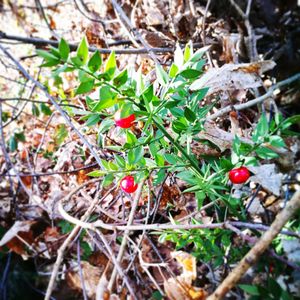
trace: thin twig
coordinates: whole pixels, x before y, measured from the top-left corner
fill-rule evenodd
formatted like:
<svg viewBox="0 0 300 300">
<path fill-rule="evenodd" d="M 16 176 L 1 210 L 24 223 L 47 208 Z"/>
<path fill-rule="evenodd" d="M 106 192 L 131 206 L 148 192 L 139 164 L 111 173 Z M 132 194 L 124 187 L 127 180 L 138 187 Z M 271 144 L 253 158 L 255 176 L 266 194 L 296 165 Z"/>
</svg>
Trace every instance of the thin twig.
<svg viewBox="0 0 300 300">
<path fill-rule="evenodd" d="M 134 199 L 132 205 L 127 224 L 129 226 L 133 223 L 136 212 L 140 198 L 142 194 L 144 182 L 144 179 L 140 184 L 137 191 Z M 120 264 L 124 254 L 127 244 L 127 236 L 128 238 L 130 232 L 129 230 L 125 230 L 122 241 L 117 258 L 117 260 Z M 114 268 L 108 285 L 108 290 L 112 290 L 116 277 L 117 272 L 116 268 Z"/>
<path fill-rule="evenodd" d="M 124 21 L 126 27 L 127 27 L 132 31 L 133 35 L 135 35 L 147 51 L 147 52 L 152 59 L 157 65 L 159 63 L 154 50 L 153 52 L 153 48 L 150 47 L 144 39 L 138 30 L 139 29 L 134 28 L 131 23 L 129 19 L 121 7 L 117 2 L 116 0 L 111 0 L 111 2 L 113 6 L 115 11 L 120 17 L 122 21 Z"/>
<path fill-rule="evenodd" d="M 81 283 L 82 290 L 83 292 L 83 296 L 84 300 L 88 300 L 84 279 L 83 272 L 81 264 L 80 249 L 80 240 L 78 237 L 77 244 L 77 257 L 78 267 L 78 271 Z"/>
<path fill-rule="evenodd" d="M 223 115 L 228 113 L 233 110 L 239 111 L 253 106 L 258 104 L 264 101 L 273 95 L 274 90 L 275 90 L 281 87 L 289 84 L 300 79 L 300 73 L 298 73 L 294 75 L 282 81 L 281 81 L 269 88 L 268 92 L 261 96 L 247 102 L 247 103 L 235 105 L 231 106 L 231 105 L 224 108 L 211 115 L 206 118 L 206 121 L 214 120 L 219 117 Z"/>
<path fill-rule="evenodd" d="M 47 290 L 46 293 L 45 300 L 49 300 L 51 296 L 54 286 L 55 282 L 63 257 L 65 251 L 68 247 L 69 245 L 76 236 L 81 227 L 80 225 L 76 225 L 72 230 L 69 235 L 65 240 L 58 250 L 57 253 L 57 258 L 53 268 L 50 280 L 48 284 Z M 81 217 L 80 221 L 84 222 L 85 221 L 87 220 L 93 211 L 96 205 L 104 199 L 111 193 L 114 188 L 112 188 L 106 193 L 105 194 L 100 200 L 96 198 L 90 205 L 85 214 Z M 102 180 L 102 178 L 97 178 L 86 182 L 71 192 L 68 196 L 70 197 L 81 189 L 88 185 Z"/>
<path fill-rule="evenodd" d="M 294 214 L 300 207 L 300 189 L 294 195 L 287 205 L 276 217 L 274 221 L 268 231 L 266 231 L 260 239 L 246 255 L 240 262 L 234 270 L 230 273 L 216 290 L 213 294 L 208 297 L 207 300 L 214 300 L 223 299 L 225 296 L 239 281 L 251 266 L 254 265 L 259 258 L 265 251 L 269 246 L 274 239 L 281 231 L 284 226 Z"/>
<path fill-rule="evenodd" d="M 256 230 L 267 231 L 271 228 L 269 226 L 261 224 L 250 223 L 246 223 L 233 221 L 228 221 L 219 223 L 203 224 L 162 224 L 158 223 L 154 224 L 128 225 L 124 225 L 108 224 L 104 223 L 100 220 L 98 220 L 93 223 L 88 223 L 77 219 L 68 214 L 64 209 L 61 201 L 58 205 L 58 210 L 64 219 L 74 224 L 79 225 L 83 228 L 91 230 L 95 230 L 96 228 L 100 228 L 113 231 L 117 230 L 124 231 L 132 231 L 153 230 L 157 231 L 166 230 L 180 230 L 203 229 L 220 229 L 225 228 L 228 223 L 234 226 L 244 228 L 244 227 Z M 285 230 L 283 230 L 279 233 L 286 235 L 295 237 L 300 238 L 300 235 L 297 233 Z"/>
<path fill-rule="evenodd" d="M 115 49 L 99 48 L 91 46 L 89 49 L 90 51 L 94 51 L 98 50 L 100 53 L 105 54 L 109 54 L 113 51 L 117 54 L 144 54 L 149 53 L 149 51 L 156 53 L 170 53 L 174 52 L 175 47 L 167 47 L 163 48 L 153 47 L 133 49 Z M 57 47 L 59 43 L 58 41 L 42 39 L 43 38 L 33 38 L 11 35 L 7 34 L 1 31 L 0 32 L 0 40 L 4 39 L 7 40 L 12 40 L 19 41 L 23 43 L 32 44 L 38 46 L 45 46 L 49 45 Z M 72 43 L 69 44 L 71 52 L 72 51 L 76 51 L 78 44 Z"/>
<path fill-rule="evenodd" d="M 52 96 L 48 93 L 47 88 L 38 81 L 33 78 L 16 59 L 0 44 L 0 48 L 5 55 L 11 60 L 13 61 L 20 71 L 25 77 L 31 81 L 44 92 L 44 93 L 64 119 L 67 124 L 73 129 L 80 138 L 83 143 L 90 151 L 99 165 L 101 167 L 102 167 L 102 163 L 100 158 L 99 156 L 92 146 L 78 129 L 77 129 L 68 116 L 61 108 L 59 105 Z"/>
</svg>

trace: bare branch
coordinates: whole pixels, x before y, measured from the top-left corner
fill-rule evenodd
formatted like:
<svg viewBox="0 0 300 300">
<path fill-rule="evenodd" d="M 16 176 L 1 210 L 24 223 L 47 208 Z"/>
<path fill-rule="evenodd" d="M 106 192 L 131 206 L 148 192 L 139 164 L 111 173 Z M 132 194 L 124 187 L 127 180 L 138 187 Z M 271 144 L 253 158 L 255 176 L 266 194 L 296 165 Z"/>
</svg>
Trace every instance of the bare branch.
<svg viewBox="0 0 300 300">
<path fill-rule="evenodd" d="M 163 53 L 174 52 L 174 48 L 173 47 L 169 48 L 159 48 L 153 47 L 133 49 L 110 49 L 93 47 L 89 47 L 89 51 L 94 51 L 98 50 L 100 53 L 104 54 L 108 54 L 112 52 L 113 50 L 117 54 L 142 54 L 149 53 L 149 51 L 156 53 Z M 0 32 L 0 40 L 4 39 L 7 40 L 12 40 L 19 41 L 23 43 L 32 44 L 38 46 L 45 46 L 49 45 L 57 47 L 59 43 L 58 41 L 42 39 L 40 38 L 32 38 L 19 36 L 9 35 L 1 31 Z M 70 43 L 69 46 L 72 51 L 76 51 L 78 44 Z M 108 43 L 109 46 L 113 46 L 115 44 L 113 43 Z"/>
<path fill-rule="evenodd" d="M 268 92 L 261 96 L 247 102 L 247 103 L 235 105 L 233 106 L 228 106 L 222 109 L 206 118 L 206 121 L 209 121 L 214 120 L 219 117 L 223 115 L 228 113 L 233 110 L 239 111 L 253 106 L 263 102 L 273 95 L 274 90 L 275 90 L 281 87 L 289 84 L 300 79 L 300 73 L 298 73 L 294 75 L 282 81 L 281 81 L 269 88 Z"/>
<path fill-rule="evenodd" d="M 284 226 L 300 207 L 300 189 L 294 195 L 287 205 L 276 217 L 269 230 L 265 232 L 261 238 L 240 262 L 236 268 L 230 273 L 216 290 L 213 294 L 208 297 L 207 300 L 214 300 L 223 299 L 225 296 L 239 281 L 251 266 L 254 265 L 259 258 L 265 251 Z"/>
<path fill-rule="evenodd" d="M 63 111 L 59 105 L 52 96 L 48 93 L 47 88 L 38 81 L 33 78 L 16 59 L 0 44 L 0 48 L 3 53 L 11 60 L 13 61 L 23 75 L 28 79 L 34 83 L 37 87 L 41 89 L 57 110 L 65 120 L 68 125 L 73 129 L 80 138 L 83 143 L 90 151 L 99 165 L 101 167 L 102 167 L 102 163 L 100 158 L 96 151 L 95 151 L 93 147 L 82 134 L 75 126 L 70 119 L 67 114 Z"/>
</svg>

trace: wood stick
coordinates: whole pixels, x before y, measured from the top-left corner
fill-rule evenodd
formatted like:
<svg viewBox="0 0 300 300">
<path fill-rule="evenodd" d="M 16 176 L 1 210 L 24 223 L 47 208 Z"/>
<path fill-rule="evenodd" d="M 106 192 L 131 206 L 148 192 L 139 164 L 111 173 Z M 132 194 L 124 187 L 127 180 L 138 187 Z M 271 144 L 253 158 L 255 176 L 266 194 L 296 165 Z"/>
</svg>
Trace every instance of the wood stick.
<svg viewBox="0 0 300 300">
<path fill-rule="evenodd" d="M 225 279 L 212 295 L 210 295 L 206 300 L 216 300 L 223 299 L 228 292 L 236 285 L 251 266 L 254 265 L 259 258 L 266 250 L 275 238 L 280 232 L 284 226 L 300 207 L 300 190 L 298 190 L 293 196 L 286 206 L 276 217 L 274 221 L 270 227 L 253 247 L 240 262 Z"/>
</svg>

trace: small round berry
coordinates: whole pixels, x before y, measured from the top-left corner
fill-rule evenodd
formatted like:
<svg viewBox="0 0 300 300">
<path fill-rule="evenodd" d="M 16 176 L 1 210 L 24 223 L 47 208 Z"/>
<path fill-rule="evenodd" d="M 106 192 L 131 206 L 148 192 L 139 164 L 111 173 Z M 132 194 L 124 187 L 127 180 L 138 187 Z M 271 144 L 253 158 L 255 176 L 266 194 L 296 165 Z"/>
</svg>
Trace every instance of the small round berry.
<svg viewBox="0 0 300 300">
<path fill-rule="evenodd" d="M 239 167 L 241 168 L 232 169 L 229 173 L 229 178 L 232 183 L 237 184 L 241 184 L 246 182 L 250 176 L 250 174 L 249 170 L 245 167 Z"/>
<path fill-rule="evenodd" d="M 121 189 L 125 192 L 128 193 L 132 193 L 136 191 L 138 187 L 138 184 L 135 184 L 134 179 L 134 177 L 130 175 L 128 175 L 121 179 L 120 184 Z"/>
<path fill-rule="evenodd" d="M 121 128 L 129 128 L 133 126 L 133 122 L 135 121 L 135 116 L 136 115 L 132 114 L 124 118 L 121 118 L 121 112 L 119 109 L 114 116 L 115 125 Z"/>
</svg>

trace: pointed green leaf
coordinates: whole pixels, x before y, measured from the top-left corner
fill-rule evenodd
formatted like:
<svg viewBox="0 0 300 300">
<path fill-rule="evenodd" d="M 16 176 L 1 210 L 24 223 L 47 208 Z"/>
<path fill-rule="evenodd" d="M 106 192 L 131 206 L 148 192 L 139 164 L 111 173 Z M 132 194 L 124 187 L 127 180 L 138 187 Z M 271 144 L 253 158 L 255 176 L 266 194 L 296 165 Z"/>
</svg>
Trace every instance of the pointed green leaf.
<svg viewBox="0 0 300 300">
<path fill-rule="evenodd" d="M 87 93 L 91 91 L 94 87 L 94 80 L 89 80 L 91 81 L 88 81 L 80 83 L 80 84 L 77 89 L 75 93 L 77 95 Z"/>
<path fill-rule="evenodd" d="M 179 73 L 181 76 L 187 79 L 191 79 L 199 77 L 199 76 L 202 72 L 198 70 L 194 69 L 187 69 Z"/>
<path fill-rule="evenodd" d="M 58 47 L 60 56 L 65 60 L 67 60 L 70 52 L 70 48 L 67 42 L 62 38 L 60 41 L 59 45 Z"/>
<path fill-rule="evenodd" d="M 116 63 L 115 52 L 113 51 L 112 50 L 111 54 L 110 54 L 105 66 L 105 72 L 111 80 L 111 77 L 112 79 L 115 73 L 116 69 L 116 66 L 117 68 Z"/>
<path fill-rule="evenodd" d="M 47 51 L 41 50 L 36 50 L 36 52 L 38 55 L 39 56 L 45 59 L 47 62 L 52 61 L 59 61 L 59 60 L 56 56 L 52 54 Z"/>
<path fill-rule="evenodd" d="M 87 62 L 88 58 L 88 42 L 85 36 L 81 41 L 77 49 L 77 53 L 76 54 L 79 59 L 83 65 L 84 64 Z"/>
<path fill-rule="evenodd" d="M 268 122 L 268 121 L 265 114 L 263 113 L 260 118 L 258 123 L 254 131 L 252 136 L 252 140 L 255 142 L 257 142 L 262 138 L 264 138 L 267 134 L 269 129 Z"/>
<path fill-rule="evenodd" d="M 184 115 L 186 119 L 190 122 L 194 122 L 195 121 L 197 117 L 195 113 L 192 110 L 187 107 L 186 107 L 184 111 Z"/>
<path fill-rule="evenodd" d="M 102 58 L 100 53 L 97 49 L 89 60 L 88 64 L 88 68 L 89 68 L 91 72 L 95 72 L 98 71 L 102 64 Z"/>
<path fill-rule="evenodd" d="M 100 177 L 104 176 L 107 172 L 102 170 L 97 170 L 90 172 L 86 175 L 93 177 Z"/>
<path fill-rule="evenodd" d="M 173 78 L 177 75 L 179 68 L 173 63 L 171 66 L 170 70 L 169 71 L 169 75 L 172 79 Z"/>
<path fill-rule="evenodd" d="M 161 65 L 157 64 L 156 67 L 156 73 L 158 82 L 163 86 L 164 86 L 168 83 L 169 79 L 169 77 L 167 73 L 166 73 Z"/>
</svg>

